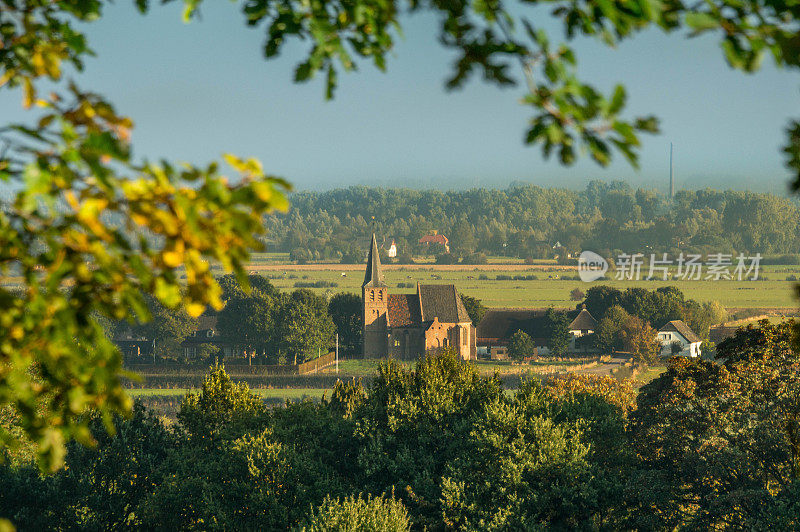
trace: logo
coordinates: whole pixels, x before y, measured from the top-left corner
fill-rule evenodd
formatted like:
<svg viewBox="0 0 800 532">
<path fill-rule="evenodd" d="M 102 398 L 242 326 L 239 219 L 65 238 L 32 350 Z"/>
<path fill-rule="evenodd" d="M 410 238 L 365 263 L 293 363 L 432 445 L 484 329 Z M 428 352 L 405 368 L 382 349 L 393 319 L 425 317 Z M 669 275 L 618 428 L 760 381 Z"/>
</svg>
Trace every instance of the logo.
<svg viewBox="0 0 800 532">
<path fill-rule="evenodd" d="M 587 250 L 581 253 L 578 260 L 578 272 L 580 279 L 584 282 L 591 282 L 603 278 L 609 267 L 608 262 L 601 256 L 596 253 Z"/>
</svg>

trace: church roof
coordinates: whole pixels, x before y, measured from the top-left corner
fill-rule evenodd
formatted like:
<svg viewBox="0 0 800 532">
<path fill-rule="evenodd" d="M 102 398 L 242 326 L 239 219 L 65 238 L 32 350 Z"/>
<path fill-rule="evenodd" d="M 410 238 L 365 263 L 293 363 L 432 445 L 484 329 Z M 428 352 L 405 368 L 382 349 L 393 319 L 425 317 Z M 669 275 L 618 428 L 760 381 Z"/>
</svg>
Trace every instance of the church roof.
<svg viewBox="0 0 800 532">
<path fill-rule="evenodd" d="M 380 260 L 376 238 L 373 232 L 371 244 L 368 256 L 365 277 L 362 287 L 387 287 L 382 273 Z"/>
<path fill-rule="evenodd" d="M 689 343 L 701 342 L 701 340 L 691 329 L 686 323 L 681 320 L 672 320 L 663 326 L 658 332 L 676 332 L 682 335 Z"/>
<path fill-rule="evenodd" d="M 387 301 L 388 323 L 389 327 L 421 326 L 436 319 L 442 323 L 462 323 L 471 321 L 454 285 L 418 285 L 418 291 L 413 294 L 390 294 Z"/>
<path fill-rule="evenodd" d="M 568 328 L 570 331 L 577 330 L 597 330 L 597 321 L 585 307 L 580 312 L 570 324 Z"/>
<path fill-rule="evenodd" d="M 418 285 L 418 291 L 421 310 L 421 316 L 423 321 L 431 321 L 436 317 L 440 322 L 449 323 L 457 323 L 470 321 L 469 316 L 460 298 L 454 285 Z"/>
<path fill-rule="evenodd" d="M 389 294 L 388 299 L 388 324 L 392 327 L 400 327 L 417 325 L 421 323 L 419 301 L 417 294 Z"/>
</svg>

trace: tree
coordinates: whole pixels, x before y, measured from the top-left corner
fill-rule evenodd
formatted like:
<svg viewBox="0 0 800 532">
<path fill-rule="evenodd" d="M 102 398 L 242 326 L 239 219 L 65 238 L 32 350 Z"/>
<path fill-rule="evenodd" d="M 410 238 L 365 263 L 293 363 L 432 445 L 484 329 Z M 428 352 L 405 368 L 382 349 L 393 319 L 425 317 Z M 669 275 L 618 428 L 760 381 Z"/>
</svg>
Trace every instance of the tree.
<svg viewBox="0 0 800 532">
<path fill-rule="evenodd" d="M 277 341 L 275 334 L 276 328 L 276 317 L 281 300 L 254 287 L 249 296 L 245 296 L 243 292 L 237 297 L 233 297 L 227 301 L 225 306 L 218 314 L 217 327 L 222 337 L 243 347 L 250 357 L 254 351 L 264 352 L 274 348 Z"/>
<path fill-rule="evenodd" d="M 174 360 L 182 357 L 183 353 L 181 343 L 195 331 L 197 324 L 197 320 L 189 315 L 184 308 L 169 309 L 164 306 L 155 298 L 146 295 L 145 299 L 147 303 L 150 320 L 143 323 L 137 323 L 131 326 L 132 331 L 135 335 L 154 341 L 154 352 L 157 357 Z"/>
<path fill-rule="evenodd" d="M 410 523 L 407 511 L 401 502 L 393 498 L 375 497 L 367 496 L 366 500 L 361 497 L 350 496 L 341 500 L 327 497 L 320 506 L 309 515 L 307 522 L 303 529 L 312 532 L 353 531 L 376 532 L 404 532 L 410 529 Z"/>
<path fill-rule="evenodd" d="M 643 467 L 643 474 L 637 503 L 658 517 L 661 527 L 683 522 L 704 529 L 736 525 L 763 518 L 766 507 L 780 520 L 786 519 L 779 509 L 787 502 L 786 497 L 796 489 L 800 470 L 800 447 L 797 436 L 800 430 L 800 375 L 797 370 L 798 356 L 792 345 L 793 323 L 774 325 L 765 322 L 738 331 L 734 336 L 720 343 L 717 356 L 721 363 L 680 357 L 672 359 L 667 371 L 642 389 L 637 409 L 632 415 L 631 434 Z M 641 515 L 632 507 L 632 516 Z"/>
<path fill-rule="evenodd" d="M 514 360 L 521 361 L 527 356 L 531 356 L 535 353 L 536 349 L 534 341 L 528 334 L 521 330 L 517 330 L 511 337 L 509 340 L 508 349 L 508 356 Z"/>
<path fill-rule="evenodd" d="M 277 317 L 277 339 L 278 345 L 282 352 L 290 356 L 295 364 L 316 357 L 321 353 L 326 354 L 333 344 L 334 340 L 335 326 L 328 313 L 328 302 L 323 298 L 306 289 L 300 289 L 283 298 Z"/>
<path fill-rule="evenodd" d="M 610 350 L 622 349 L 623 345 L 621 333 L 624 325 L 631 317 L 622 307 L 615 305 L 608 310 L 598 324 L 597 337 L 598 346 L 602 349 L 612 351 Z"/>
<path fill-rule="evenodd" d="M 633 354 L 635 360 L 640 363 L 647 364 L 652 364 L 657 362 L 661 349 L 661 345 L 658 340 L 656 331 L 648 324 L 636 316 L 629 316 L 622 325 L 620 332 L 621 341 L 624 349 Z"/>
<path fill-rule="evenodd" d="M 575 301 L 582 301 L 586 297 L 585 294 L 580 288 L 577 287 L 570 291 L 570 300 Z"/>
<path fill-rule="evenodd" d="M 680 341 L 673 341 L 670 345 L 670 349 L 671 353 L 673 356 L 678 354 L 682 352 L 683 350 L 683 346 Z"/>
<path fill-rule="evenodd" d="M 546 329 L 548 336 L 548 346 L 551 353 L 557 356 L 564 356 L 568 351 L 572 337 L 569 328 L 570 321 L 565 311 L 556 311 L 552 308 L 548 308 L 545 313 Z"/>
<path fill-rule="evenodd" d="M 483 318 L 487 309 L 482 303 L 480 299 L 462 294 L 460 294 L 461 299 L 473 325 L 477 327 L 480 322 Z"/>
<path fill-rule="evenodd" d="M 361 298 L 354 294 L 346 293 L 340 293 L 333 296 L 328 303 L 328 312 L 338 333 L 340 350 L 343 355 L 350 357 L 355 356 L 361 352 L 363 331 L 362 306 Z"/>
</svg>

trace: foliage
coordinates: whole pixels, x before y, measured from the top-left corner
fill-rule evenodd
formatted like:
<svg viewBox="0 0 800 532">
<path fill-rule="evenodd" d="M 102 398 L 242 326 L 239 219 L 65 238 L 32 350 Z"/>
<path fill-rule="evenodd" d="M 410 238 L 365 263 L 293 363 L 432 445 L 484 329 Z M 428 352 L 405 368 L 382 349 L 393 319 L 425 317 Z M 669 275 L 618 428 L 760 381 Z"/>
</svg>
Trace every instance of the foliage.
<svg viewBox="0 0 800 532">
<path fill-rule="evenodd" d="M 759 326 L 739 330 L 733 338 L 720 343 L 717 355 L 722 364 L 697 359 L 673 358 L 666 372 L 643 388 L 633 420 L 632 436 L 644 466 L 636 504 L 650 508 L 656 521 L 668 527 L 680 523 L 700 528 L 737 527 L 749 519 L 759 519 L 765 509 L 786 520 L 786 495 L 792 491 L 799 475 L 800 448 L 797 437 L 800 417 L 800 375 L 797 368 L 798 357 L 791 344 L 793 334 L 791 325 L 771 325 L 764 321 Z"/>
<path fill-rule="evenodd" d="M 585 292 L 584 292 L 579 288 L 577 287 L 570 291 L 570 300 L 575 301 L 581 301 L 585 299 Z"/>
<path fill-rule="evenodd" d="M 623 291 L 607 285 L 599 285 L 587 289 L 584 305 L 600 323 L 609 310 L 616 306 L 646 322 L 655 329 L 659 329 L 671 320 L 683 320 L 700 338 L 707 337 L 710 326 L 725 320 L 727 314 L 719 302 L 713 301 L 701 304 L 691 299 L 687 299 L 679 289 L 673 286 L 661 287 L 652 291 L 639 288 L 629 288 Z M 619 322 L 620 316 L 616 313 L 614 320 Z"/>
<path fill-rule="evenodd" d="M 311 532 L 401 532 L 409 530 L 410 526 L 407 511 L 401 502 L 393 498 L 375 497 L 369 495 L 365 498 L 352 496 L 340 500 L 327 497 L 320 506 L 309 515 L 307 523 L 301 530 Z"/>
<path fill-rule="evenodd" d="M 483 318 L 487 309 L 482 303 L 480 299 L 462 294 L 460 294 L 461 299 L 473 325 L 477 327 L 480 322 Z"/>
<path fill-rule="evenodd" d="M 347 357 L 355 356 L 361 352 L 363 331 L 362 314 L 362 302 L 360 297 L 354 294 L 346 293 L 340 293 L 333 296 L 328 303 L 328 312 L 339 335 L 339 344 L 341 353 Z"/>
<path fill-rule="evenodd" d="M 565 355 L 569 348 L 572 336 L 569 330 L 570 321 L 565 311 L 557 311 L 552 308 L 548 308 L 545 313 L 545 319 L 546 323 L 545 330 L 548 337 L 548 347 L 551 353 L 557 356 L 561 356 Z"/>
<path fill-rule="evenodd" d="M 346 255 L 350 263 L 364 263 L 364 246 L 374 230 L 380 238 L 395 239 L 399 249 L 417 256 L 430 255 L 434 249 L 417 241 L 433 228 L 453 239 L 465 219 L 469 224 L 475 252 L 491 256 L 552 259 L 557 251 L 552 246 L 558 240 L 572 254 L 588 249 L 612 259 L 620 252 L 637 253 L 652 250 L 658 260 L 666 252 L 673 261 L 682 253 L 762 253 L 765 263 L 769 254 L 800 252 L 800 208 L 796 202 L 781 196 L 748 192 L 704 190 L 700 191 L 680 190 L 672 201 L 660 192 L 633 188 L 623 182 L 591 181 L 582 191 L 518 184 L 505 189 L 475 189 L 460 191 L 389 189 L 355 187 L 324 192 L 304 192 L 292 194 L 291 213 L 266 216 L 270 246 L 279 251 L 289 252 L 299 245 L 310 252 L 307 259 L 343 260 Z M 464 255 L 461 264 L 476 264 L 477 255 Z M 460 257 L 454 252 L 445 260 L 455 261 Z M 372 227 L 371 215 L 381 213 Z M 646 264 L 641 274 L 648 276 Z"/>
<path fill-rule="evenodd" d="M 278 340 L 278 348 L 293 357 L 293 363 L 301 363 L 309 359 L 317 357 L 320 353 L 325 354 L 333 346 L 335 329 L 328 312 L 328 303 L 324 298 L 304 289 L 300 289 L 283 298 L 280 310 L 280 318 L 277 324 L 276 333 Z"/>
<path fill-rule="evenodd" d="M 275 344 L 276 321 L 280 318 L 278 308 L 280 304 L 279 299 L 267 292 L 254 288 L 248 296 L 240 295 L 230 297 L 226 302 L 225 307 L 217 314 L 217 328 L 220 335 L 227 339 L 236 341 L 248 352 L 255 350 L 262 351 Z"/>
<path fill-rule="evenodd" d="M 676 357 L 663 375 L 643 387 L 638 399 L 632 382 L 575 373 L 540 382 L 524 379 L 516 391 L 504 391 L 497 376 L 483 377 L 452 349 L 420 359 L 412 370 L 387 360 L 367 389 L 359 381 L 337 382 L 330 397 L 317 402 L 302 401 L 269 408 L 243 385 L 235 384 L 221 368 L 212 368 L 201 391 L 185 397 L 176 425 L 169 427 L 137 404 L 130 419 L 115 418 L 113 435 L 96 414 L 88 421 L 96 447 L 69 444 L 65 467 L 46 477 L 29 464 L 0 464 L 0 511 L 22 529 L 105 529 L 109 528 L 184 529 L 437 529 L 553 529 L 792 528 L 797 522 L 797 438 L 800 386 L 790 327 L 763 324 L 740 331 L 723 349 L 722 363 Z"/>
<path fill-rule="evenodd" d="M 658 361 L 662 346 L 657 337 L 657 332 L 647 323 L 635 316 L 629 316 L 623 323 L 619 333 L 623 349 L 633 354 L 634 360 L 643 364 L 653 364 Z"/>
<path fill-rule="evenodd" d="M 632 317 L 619 305 L 614 305 L 606 312 L 598 324 L 597 339 L 598 345 L 601 349 L 609 351 L 623 349 L 621 332 L 624 324 Z"/>
<path fill-rule="evenodd" d="M 526 357 L 531 356 L 535 353 L 536 347 L 532 338 L 525 332 L 521 330 L 517 330 L 511 337 L 509 340 L 508 349 L 508 354 L 511 359 L 521 361 Z"/>
</svg>

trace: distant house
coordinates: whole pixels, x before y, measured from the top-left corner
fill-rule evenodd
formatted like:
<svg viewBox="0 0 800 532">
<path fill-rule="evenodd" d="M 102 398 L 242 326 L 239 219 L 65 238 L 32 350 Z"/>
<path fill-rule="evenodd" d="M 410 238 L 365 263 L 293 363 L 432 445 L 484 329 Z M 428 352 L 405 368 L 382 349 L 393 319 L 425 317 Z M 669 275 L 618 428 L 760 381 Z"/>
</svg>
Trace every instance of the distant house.
<svg viewBox="0 0 800 532">
<path fill-rule="evenodd" d="M 658 330 L 658 339 L 662 345 L 661 357 L 680 356 L 697 357 L 701 355 L 701 351 L 700 347 L 702 340 L 681 320 L 672 320 Z M 672 349 L 672 344 L 678 342 L 682 348 L 680 352 L 673 354 Z"/>
<path fill-rule="evenodd" d="M 386 251 L 387 251 L 387 256 L 390 258 L 395 258 L 397 255 L 397 248 L 396 244 L 394 240 L 393 239 L 389 247 Z"/>
<path fill-rule="evenodd" d="M 449 240 L 443 235 L 439 234 L 435 231 L 432 231 L 431 234 L 425 235 L 419 239 L 419 243 L 428 246 L 431 244 L 438 244 L 443 245 L 447 253 L 449 253 Z"/>
<path fill-rule="evenodd" d="M 569 326 L 569 330 L 571 337 L 569 350 L 572 352 L 588 352 L 592 350 L 586 346 L 581 344 L 578 339 L 594 333 L 597 328 L 597 321 L 586 308 L 584 304 L 581 310 Z"/>
</svg>

